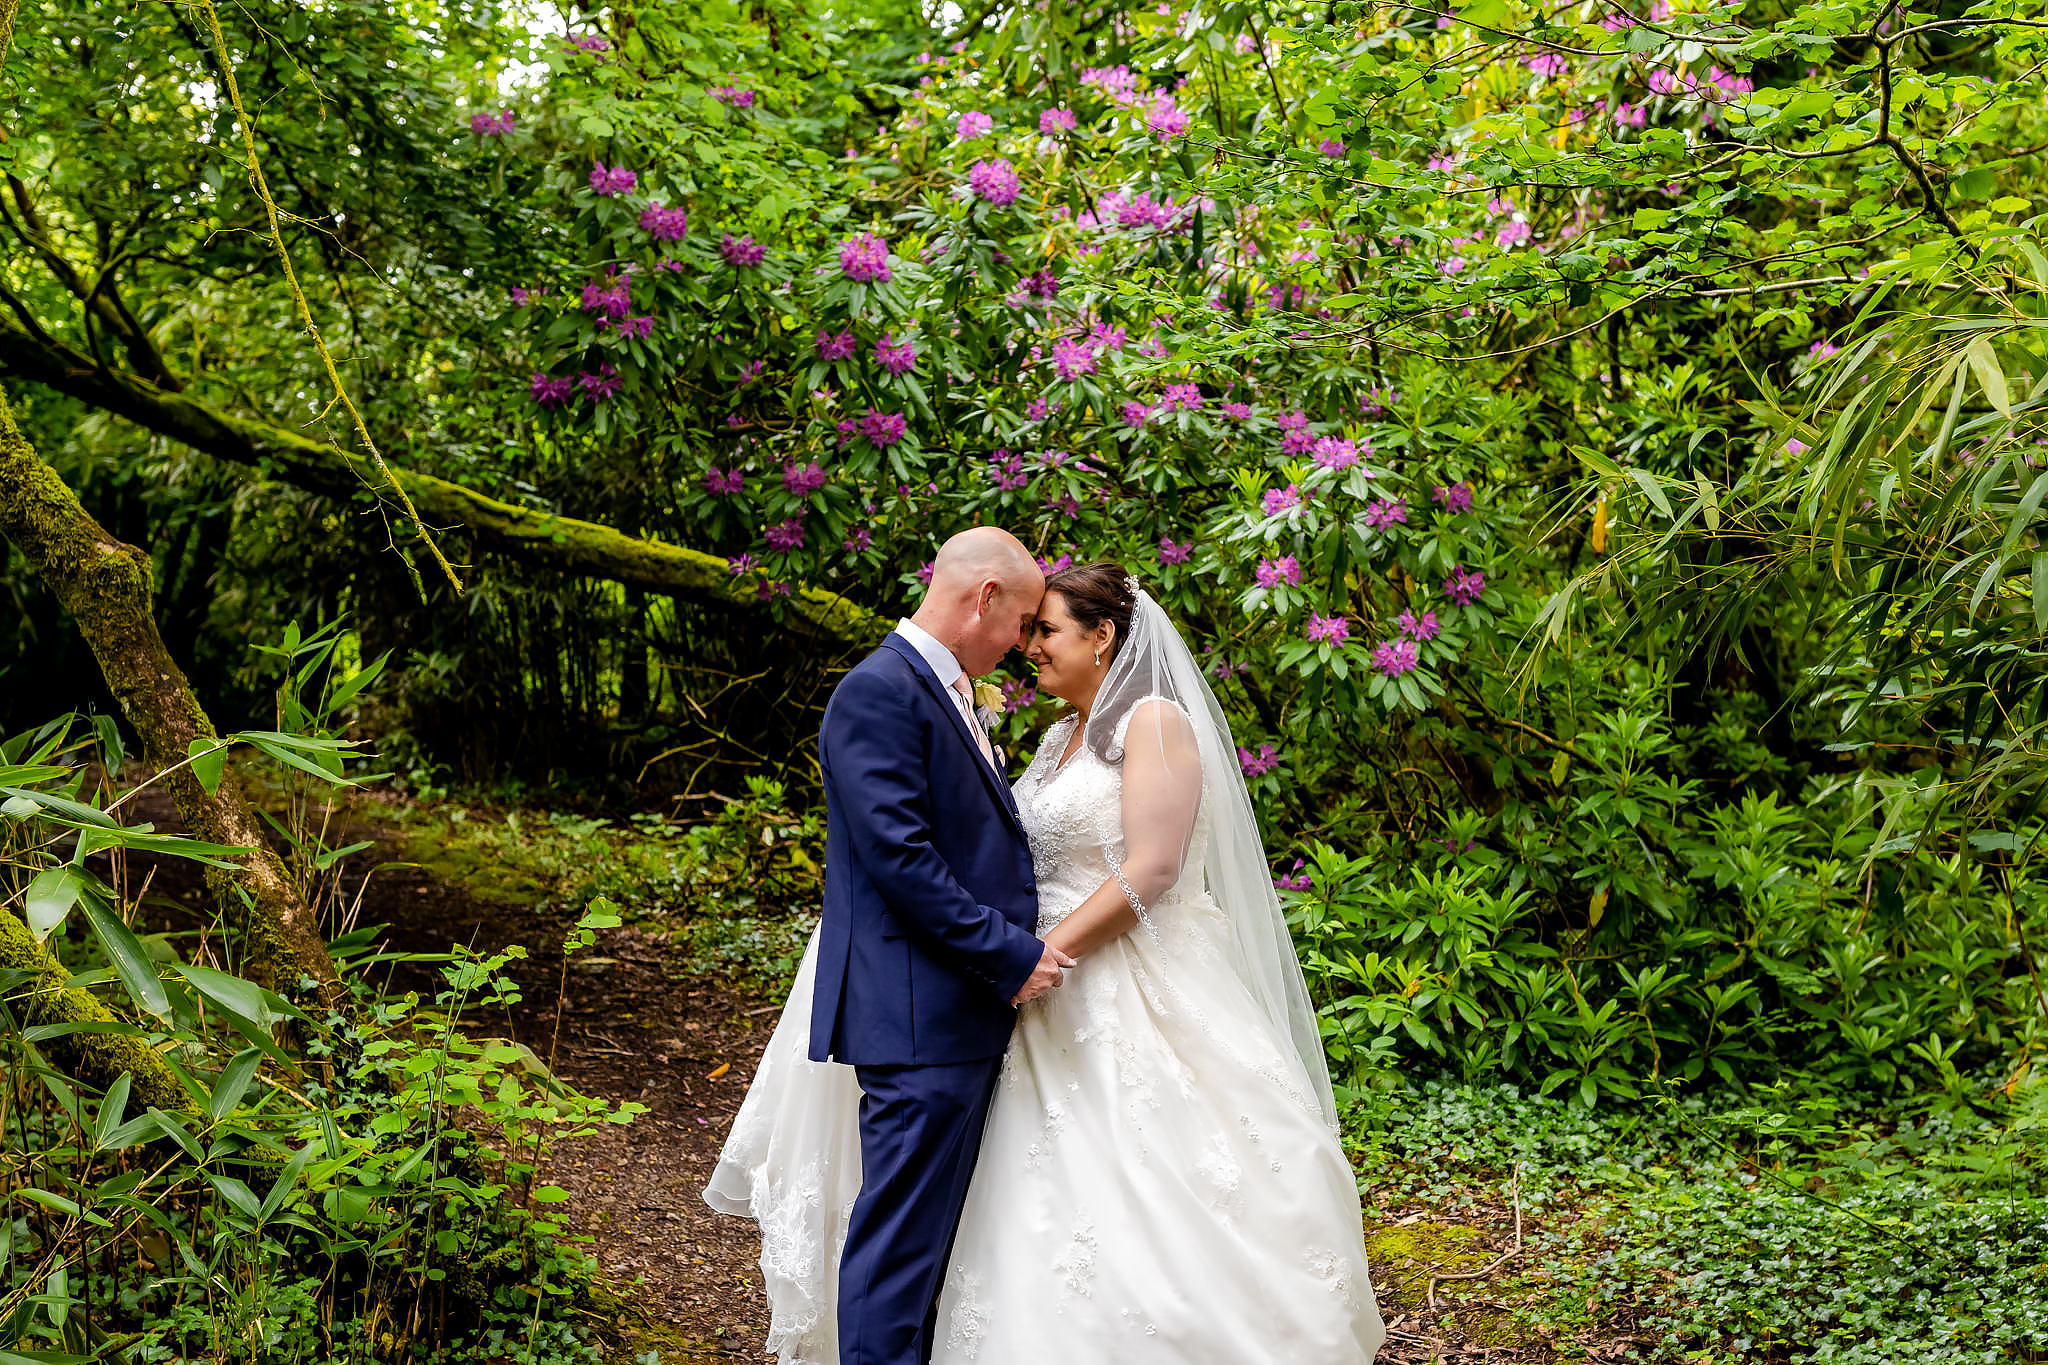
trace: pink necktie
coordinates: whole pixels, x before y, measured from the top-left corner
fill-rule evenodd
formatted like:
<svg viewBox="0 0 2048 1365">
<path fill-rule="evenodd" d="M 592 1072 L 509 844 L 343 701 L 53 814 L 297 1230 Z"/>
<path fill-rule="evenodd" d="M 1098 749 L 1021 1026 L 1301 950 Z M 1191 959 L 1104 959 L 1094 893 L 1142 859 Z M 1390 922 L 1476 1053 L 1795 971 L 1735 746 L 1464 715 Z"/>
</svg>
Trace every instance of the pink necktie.
<svg viewBox="0 0 2048 1365">
<path fill-rule="evenodd" d="M 994 756 L 990 742 L 975 715 L 971 690 L 964 672 L 955 677 L 952 688 L 960 698 L 963 711 L 983 757 L 993 766 Z"/>
</svg>

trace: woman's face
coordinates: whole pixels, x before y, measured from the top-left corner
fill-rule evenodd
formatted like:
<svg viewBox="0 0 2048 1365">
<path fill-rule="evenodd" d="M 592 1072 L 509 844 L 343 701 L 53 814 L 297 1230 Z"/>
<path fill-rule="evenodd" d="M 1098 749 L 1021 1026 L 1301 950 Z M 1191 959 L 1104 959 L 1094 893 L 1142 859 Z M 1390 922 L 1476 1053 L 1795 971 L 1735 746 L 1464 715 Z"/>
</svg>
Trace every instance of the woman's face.
<svg viewBox="0 0 2048 1365">
<path fill-rule="evenodd" d="M 1039 689 L 1075 706 L 1085 707 L 1091 703 L 1109 663 L 1109 645 L 1115 629 L 1106 621 L 1093 630 L 1085 630 L 1071 613 L 1063 596 L 1056 589 L 1045 592 L 1024 654 L 1037 668 Z M 1101 666 L 1094 661 L 1099 650 L 1102 658 Z"/>
</svg>

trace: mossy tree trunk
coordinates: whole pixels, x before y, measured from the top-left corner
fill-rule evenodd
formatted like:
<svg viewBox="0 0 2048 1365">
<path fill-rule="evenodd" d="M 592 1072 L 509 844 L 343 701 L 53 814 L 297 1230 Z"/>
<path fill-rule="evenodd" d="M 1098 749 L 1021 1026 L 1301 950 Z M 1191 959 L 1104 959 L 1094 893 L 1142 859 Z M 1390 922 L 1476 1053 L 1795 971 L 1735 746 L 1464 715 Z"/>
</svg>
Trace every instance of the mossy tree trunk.
<svg viewBox="0 0 2048 1365">
<path fill-rule="evenodd" d="M 131 1075 L 133 1109 L 147 1104 L 172 1112 L 192 1108 L 189 1096 L 158 1053 L 137 1036 L 103 1032 L 75 1032 L 42 1041 L 36 1047 L 57 1067 L 81 1082 L 103 1091 L 124 1073 Z M 0 907 L 0 968 L 32 972 L 32 978 L 7 994 L 9 1005 L 24 1028 L 76 1023 L 119 1023 L 106 1006 L 86 990 L 64 987 L 70 975 L 18 917 Z"/>
<path fill-rule="evenodd" d="M 20 431 L 4 393 L 0 393 L 0 533 L 13 541 L 77 624 L 126 718 L 142 740 L 148 762 L 163 771 L 186 761 L 193 741 L 219 737 L 179 667 L 165 648 L 152 613 L 151 567 L 147 555 L 111 536 L 89 515 L 54 470 L 36 454 Z M 239 951 L 238 967 L 245 976 L 273 989 L 289 989 L 307 972 L 332 993 L 339 983 L 314 914 L 265 840 L 262 824 L 232 772 L 209 794 L 187 765 L 165 778 L 185 825 L 197 838 L 251 849 L 235 870 L 208 868 L 207 880 Z"/>
</svg>

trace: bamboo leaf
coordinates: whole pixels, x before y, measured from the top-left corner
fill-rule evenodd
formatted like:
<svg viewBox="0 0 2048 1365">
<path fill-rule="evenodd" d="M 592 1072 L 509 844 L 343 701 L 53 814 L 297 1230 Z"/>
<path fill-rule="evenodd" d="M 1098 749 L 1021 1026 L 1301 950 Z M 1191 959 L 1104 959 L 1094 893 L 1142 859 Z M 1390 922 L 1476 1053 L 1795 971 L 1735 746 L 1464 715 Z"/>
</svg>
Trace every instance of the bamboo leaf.
<svg viewBox="0 0 2048 1365">
<path fill-rule="evenodd" d="M 1992 555 L 1973 591 L 1968 608 L 1968 615 L 1974 618 L 1981 603 L 2001 576 L 2006 559 L 2004 555 Z"/>
<path fill-rule="evenodd" d="M 1651 502 L 1665 517 L 1670 518 L 1673 514 L 1671 505 L 1657 479 L 1646 471 L 1638 468 L 1627 471 L 1629 475 L 1642 489 Z"/>
<path fill-rule="evenodd" d="M 1979 335 L 1967 347 L 1965 354 L 1991 405 L 2009 420 L 2013 416 L 2007 384 L 1989 339 Z"/>
<path fill-rule="evenodd" d="M 2013 553 L 2041 505 L 2044 495 L 2048 495 L 2048 470 L 2037 476 L 2019 500 L 2007 529 L 2002 547 L 2002 554 L 2009 555 Z"/>
<path fill-rule="evenodd" d="M 132 1074 L 125 1071 L 109 1086 L 101 1104 L 95 1123 L 95 1145 L 100 1150 L 105 1150 L 112 1146 L 111 1136 L 120 1128 L 132 1086 Z"/>
<path fill-rule="evenodd" d="M 253 1079 L 261 1059 L 259 1049 L 249 1048 L 240 1052 L 225 1065 L 216 1079 L 207 1107 L 208 1117 L 217 1122 L 234 1110 Z"/>
<path fill-rule="evenodd" d="M 138 1008 L 157 1017 L 167 1016 L 170 1008 L 168 996 L 146 949 L 130 927 L 89 888 L 80 898 L 80 903 L 94 934 Z"/>
<path fill-rule="evenodd" d="M 46 869 L 33 879 L 26 890 L 24 906 L 26 922 L 34 938 L 39 942 L 46 940 L 51 932 L 63 922 L 91 880 L 91 874 L 75 864 L 60 864 Z"/>
<path fill-rule="evenodd" d="M 217 793 L 225 772 L 228 742 L 215 738 L 198 738 L 193 740 L 188 748 L 191 770 L 209 797 Z"/>
<path fill-rule="evenodd" d="M 2048 632 L 2048 549 L 2040 549 L 2033 554 L 2031 568 L 2031 581 L 2034 616 L 2037 631 Z"/>
</svg>

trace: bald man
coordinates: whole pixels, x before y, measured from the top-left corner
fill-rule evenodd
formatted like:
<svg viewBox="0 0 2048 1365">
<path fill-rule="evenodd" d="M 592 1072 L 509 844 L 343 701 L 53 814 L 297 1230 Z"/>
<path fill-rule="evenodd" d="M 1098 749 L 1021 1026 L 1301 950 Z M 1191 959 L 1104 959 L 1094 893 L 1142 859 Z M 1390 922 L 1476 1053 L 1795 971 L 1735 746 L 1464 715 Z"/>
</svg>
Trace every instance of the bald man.
<svg viewBox="0 0 2048 1365">
<path fill-rule="evenodd" d="M 861 1090 L 862 1183 L 841 1257 L 836 1314 L 841 1365 L 928 1365 L 940 1292 L 992 1092 L 1019 1005 L 1058 985 L 1072 960 L 1036 938 L 1037 897 L 1029 848 L 1006 780 L 974 712 L 970 679 L 993 670 L 1009 649 L 1023 647 L 1045 586 L 1036 562 L 1014 535 L 986 526 L 958 534 L 941 546 L 923 603 L 834 689 L 820 733 L 820 759 L 828 805 L 826 874 L 811 1023 L 810 1057 L 853 1065 Z"/>
</svg>

